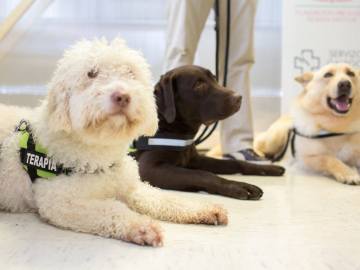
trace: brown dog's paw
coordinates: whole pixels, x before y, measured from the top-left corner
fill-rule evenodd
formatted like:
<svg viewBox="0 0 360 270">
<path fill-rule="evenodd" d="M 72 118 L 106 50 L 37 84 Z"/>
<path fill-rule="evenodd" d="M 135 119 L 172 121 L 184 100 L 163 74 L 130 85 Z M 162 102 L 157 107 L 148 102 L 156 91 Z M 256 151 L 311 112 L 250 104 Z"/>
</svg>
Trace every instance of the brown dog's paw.
<svg viewBox="0 0 360 270">
<path fill-rule="evenodd" d="M 259 187 L 247 183 L 228 180 L 225 182 L 221 184 L 223 185 L 220 186 L 218 191 L 220 195 L 242 200 L 258 200 L 262 197 L 263 193 L 263 192 Z"/>
<path fill-rule="evenodd" d="M 126 241 L 135 243 L 139 245 L 147 245 L 155 247 L 159 247 L 163 245 L 163 237 L 161 227 L 157 224 L 153 223 L 149 223 L 147 224 L 136 224 L 132 225 L 128 234 L 127 234 L 125 239 Z"/>
<path fill-rule="evenodd" d="M 200 213 L 200 218 L 199 223 L 203 224 L 214 225 L 227 225 L 228 223 L 228 219 L 227 212 L 222 206 L 218 205 L 213 205 L 213 206 L 204 211 Z"/>
<path fill-rule="evenodd" d="M 270 176 L 282 176 L 285 172 L 285 168 L 280 166 L 274 165 L 258 165 L 263 167 L 259 169 L 259 175 Z"/>
</svg>

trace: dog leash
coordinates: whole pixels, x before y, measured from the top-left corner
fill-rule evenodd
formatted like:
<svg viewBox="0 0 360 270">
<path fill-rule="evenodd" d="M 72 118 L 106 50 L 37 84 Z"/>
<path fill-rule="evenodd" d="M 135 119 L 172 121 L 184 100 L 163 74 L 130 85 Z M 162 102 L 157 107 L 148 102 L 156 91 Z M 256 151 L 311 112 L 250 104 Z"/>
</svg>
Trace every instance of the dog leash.
<svg viewBox="0 0 360 270">
<path fill-rule="evenodd" d="M 226 31 L 225 54 L 224 69 L 223 84 L 224 88 L 227 84 L 228 64 L 229 53 L 230 35 L 231 10 L 231 1 L 227 0 L 226 21 Z M 215 22 L 216 51 L 215 60 L 215 70 L 216 80 L 219 81 L 219 42 L 220 36 L 219 32 L 220 28 L 219 20 L 220 14 L 220 9 L 219 0 L 215 0 L 214 4 Z M 195 146 L 201 143 L 211 136 L 213 132 L 214 132 L 218 125 L 218 120 L 212 126 L 210 130 L 208 129 L 211 127 L 207 126 L 205 127 L 202 132 L 195 140 Z"/>
<path fill-rule="evenodd" d="M 271 159 L 274 162 L 280 161 L 284 156 L 286 152 L 289 145 L 290 143 L 292 157 L 293 155 L 294 159 L 296 155 L 295 142 L 296 135 L 304 138 L 313 139 L 322 139 L 339 136 L 348 135 L 353 133 L 336 133 L 324 131 L 324 130 L 319 132 L 321 133 L 314 135 L 307 135 L 300 132 L 295 128 L 293 128 L 289 130 L 286 143 L 284 147 L 280 153 Z"/>
</svg>

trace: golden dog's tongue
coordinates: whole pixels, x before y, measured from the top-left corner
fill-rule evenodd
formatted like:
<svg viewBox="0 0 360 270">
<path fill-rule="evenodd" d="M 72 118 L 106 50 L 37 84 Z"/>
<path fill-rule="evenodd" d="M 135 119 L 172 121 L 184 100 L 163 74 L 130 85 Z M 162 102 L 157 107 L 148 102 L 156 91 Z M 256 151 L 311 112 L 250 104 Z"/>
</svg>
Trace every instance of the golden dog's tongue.
<svg viewBox="0 0 360 270">
<path fill-rule="evenodd" d="M 350 102 L 349 97 L 345 96 L 341 96 L 339 97 L 331 100 L 331 103 L 335 106 L 338 111 L 345 112 L 349 110 L 350 108 Z"/>
</svg>

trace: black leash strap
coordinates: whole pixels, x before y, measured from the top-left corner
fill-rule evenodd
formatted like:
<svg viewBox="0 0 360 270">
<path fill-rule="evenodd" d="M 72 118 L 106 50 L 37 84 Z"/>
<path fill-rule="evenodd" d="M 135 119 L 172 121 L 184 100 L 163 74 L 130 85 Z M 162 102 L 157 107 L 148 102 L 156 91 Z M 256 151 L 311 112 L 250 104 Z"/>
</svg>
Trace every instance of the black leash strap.
<svg viewBox="0 0 360 270">
<path fill-rule="evenodd" d="M 231 1 L 227 0 L 227 7 L 226 14 L 227 12 L 226 25 L 226 38 L 225 49 L 224 70 L 223 85 L 225 88 L 227 84 L 228 70 L 229 49 L 230 45 L 231 9 Z M 219 53 L 220 33 L 219 35 L 220 30 L 220 26 L 219 22 L 220 18 L 220 10 L 219 12 L 220 7 L 219 0 L 215 0 L 214 4 L 215 22 L 216 44 L 215 68 L 215 73 L 217 81 L 219 81 Z M 195 140 L 195 146 L 201 143 L 211 136 L 213 132 L 214 132 L 218 125 L 218 121 L 216 121 L 211 128 L 208 126 L 205 127 L 201 133 Z"/>
<path fill-rule="evenodd" d="M 325 133 L 313 135 L 307 135 L 300 132 L 295 128 L 289 130 L 286 143 L 280 153 L 276 155 L 272 158 L 272 161 L 275 162 L 282 160 L 286 152 L 289 145 L 290 143 L 292 157 L 296 157 L 295 140 L 296 136 L 298 136 L 310 139 L 323 139 L 333 137 L 346 135 L 346 133 Z"/>
</svg>

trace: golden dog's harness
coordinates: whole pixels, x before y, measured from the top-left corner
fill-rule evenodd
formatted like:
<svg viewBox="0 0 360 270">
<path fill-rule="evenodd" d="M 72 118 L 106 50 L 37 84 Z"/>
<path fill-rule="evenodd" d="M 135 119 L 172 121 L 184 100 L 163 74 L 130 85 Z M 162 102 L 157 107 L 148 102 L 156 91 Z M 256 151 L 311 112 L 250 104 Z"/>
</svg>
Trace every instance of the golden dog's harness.
<svg viewBox="0 0 360 270">
<path fill-rule="evenodd" d="M 285 145 L 281 152 L 277 155 L 275 155 L 272 159 L 273 162 L 278 161 L 280 161 L 284 156 L 286 152 L 289 145 L 290 143 L 292 157 L 293 155 L 294 159 L 296 155 L 295 143 L 295 139 L 297 135 L 298 136 L 310 139 L 323 139 L 327 138 L 332 137 L 347 135 L 347 133 L 335 133 L 324 131 L 320 131 L 318 134 L 314 135 L 307 135 L 300 132 L 295 128 L 293 128 L 289 130 L 286 144 Z"/>
<path fill-rule="evenodd" d="M 21 120 L 15 131 L 20 133 L 20 138 L 19 142 L 20 150 L 20 160 L 23 165 L 23 167 L 27 172 L 32 182 L 33 182 L 38 178 L 45 178 L 49 179 L 60 174 L 70 175 L 74 169 L 70 168 L 66 168 L 61 164 L 56 163 L 52 158 L 47 155 L 47 151 L 41 144 L 37 143 L 34 139 L 29 122 L 25 120 Z"/>
</svg>

